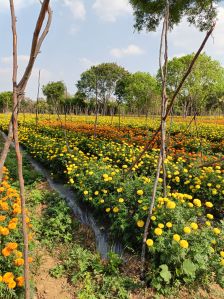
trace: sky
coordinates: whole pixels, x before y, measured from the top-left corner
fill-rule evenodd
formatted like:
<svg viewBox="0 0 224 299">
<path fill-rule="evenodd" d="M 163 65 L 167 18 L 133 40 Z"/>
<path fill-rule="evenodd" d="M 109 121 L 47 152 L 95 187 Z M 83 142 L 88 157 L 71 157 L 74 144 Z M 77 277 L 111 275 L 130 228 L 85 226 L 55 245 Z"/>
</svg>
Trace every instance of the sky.
<svg viewBox="0 0 224 299">
<path fill-rule="evenodd" d="M 75 85 L 81 74 L 91 66 L 104 62 L 115 62 L 131 72 L 142 71 L 155 75 L 159 65 L 159 50 L 161 27 L 156 32 L 148 33 L 144 32 L 138 33 L 133 29 L 134 21 L 133 12 L 128 0 L 51 0 L 53 15 L 52 25 L 39 54 L 26 90 L 26 96 L 36 100 L 38 74 L 41 70 L 41 86 L 52 81 L 62 81 L 66 84 L 68 92 L 72 95 L 77 90 Z M 40 0 L 14 0 L 17 19 L 18 47 L 18 80 L 20 79 L 28 61 L 33 32 L 40 7 Z M 12 90 L 12 39 L 9 0 L 0 0 L 0 91 Z M 205 35 L 184 21 L 176 27 L 169 34 L 169 58 L 177 57 L 197 51 L 199 46 Z M 224 66 L 224 4 L 218 7 L 218 21 L 214 32 L 205 48 L 205 52 Z"/>
</svg>

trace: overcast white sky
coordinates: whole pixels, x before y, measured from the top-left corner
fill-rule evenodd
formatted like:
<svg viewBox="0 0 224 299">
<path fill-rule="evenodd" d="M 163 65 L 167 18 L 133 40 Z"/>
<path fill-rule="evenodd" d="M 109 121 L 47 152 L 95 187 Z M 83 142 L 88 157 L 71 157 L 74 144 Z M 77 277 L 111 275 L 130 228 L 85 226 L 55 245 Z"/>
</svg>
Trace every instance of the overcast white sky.
<svg viewBox="0 0 224 299">
<path fill-rule="evenodd" d="M 41 70 L 41 84 L 61 80 L 66 84 L 70 93 L 75 94 L 75 84 L 79 78 L 81 73 L 94 64 L 105 62 L 116 62 L 131 72 L 140 71 L 145 71 L 155 74 L 158 68 L 158 53 L 160 37 L 160 31 L 151 33 L 136 33 L 133 28 L 134 20 L 131 7 L 128 0 L 51 0 L 53 11 L 53 23 L 48 36 L 44 42 L 41 52 L 36 62 L 31 79 L 27 87 L 26 95 L 35 99 L 37 91 L 37 79 L 39 70 Z M 20 76 L 28 60 L 32 36 L 40 5 L 38 0 L 15 0 L 18 30 L 19 60 L 19 72 Z M 12 54 L 12 42 L 9 6 L 9 0 L 0 0 L 0 91 L 11 90 Z M 169 36 L 169 54 L 170 58 L 190 53 L 196 51 L 204 35 L 183 21 L 179 26 L 175 28 Z M 224 67 L 224 8 L 222 4 L 219 8 L 219 20 L 216 29 L 205 50 L 207 54 L 220 61 Z"/>
</svg>

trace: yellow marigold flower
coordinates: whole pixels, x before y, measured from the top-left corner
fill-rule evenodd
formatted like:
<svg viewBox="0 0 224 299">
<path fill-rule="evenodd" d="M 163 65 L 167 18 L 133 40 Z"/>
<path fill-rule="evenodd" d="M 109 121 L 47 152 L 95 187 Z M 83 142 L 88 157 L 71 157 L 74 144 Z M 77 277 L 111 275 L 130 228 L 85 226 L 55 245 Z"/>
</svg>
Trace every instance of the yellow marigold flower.
<svg viewBox="0 0 224 299">
<path fill-rule="evenodd" d="M 162 235 L 163 231 L 161 228 L 156 228 L 154 231 L 154 233 L 158 236 Z"/>
<path fill-rule="evenodd" d="M 188 206 L 192 208 L 194 205 L 190 202 L 189 201 Z"/>
<path fill-rule="evenodd" d="M 220 229 L 216 228 L 215 229 L 214 227 L 213 232 L 218 235 L 219 234 L 221 233 Z"/>
<path fill-rule="evenodd" d="M 120 198 L 118 199 L 119 203 L 123 203 L 124 201 L 124 199 L 122 198 Z"/>
<path fill-rule="evenodd" d="M 120 210 L 119 209 L 118 207 L 114 207 L 113 210 L 114 213 L 116 213 Z"/>
<path fill-rule="evenodd" d="M 180 236 L 178 234 L 174 234 L 173 236 L 173 240 L 177 242 L 181 241 L 180 240 Z"/>
<path fill-rule="evenodd" d="M 185 240 L 180 240 L 179 244 L 180 244 L 181 247 L 187 249 L 189 246 L 188 242 Z"/>
<path fill-rule="evenodd" d="M 70 178 L 69 182 L 72 184 L 74 184 L 74 179 L 72 178 Z"/>
<path fill-rule="evenodd" d="M 183 230 L 185 234 L 190 234 L 191 232 L 191 228 L 189 227 L 184 227 L 184 229 Z"/>
<path fill-rule="evenodd" d="M 117 192 L 120 193 L 123 191 L 123 187 L 122 189 L 121 187 L 117 189 Z"/>
<path fill-rule="evenodd" d="M 198 199 L 194 199 L 193 202 L 195 206 L 200 207 L 201 207 L 201 201 Z"/>
<path fill-rule="evenodd" d="M 205 222 L 206 226 L 211 226 L 211 225 L 210 221 L 207 221 Z"/>
<path fill-rule="evenodd" d="M 162 229 L 163 227 L 164 229 L 164 224 L 160 223 L 159 222 L 158 227 Z"/>
<path fill-rule="evenodd" d="M 214 217 L 212 214 L 208 214 L 206 215 L 208 219 L 212 220 Z"/>
<path fill-rule="evenodd" d="M 0 276 L 0 281 L 1 283 L 3 279 L 1 275 Z"/>
<path fill-rule="evenodd" d="M 6 218 L 6 216 L 0 215 L 0 221 L 4 221 Z"/>
<path fill-rule="evenodd" d="M 9 234 L 9 229 L 5 227 L 0 227 L 0 234 L 4 235 L 5 236 Z"/>
<path fill-rule="evenodd" d="M 211 202 L 207 202 L 205 203 L 206 207 L 211 208 L 213 207 L 213 204 Z"/>
<path fill-rule="evenodd" d="M 144 222 L 143 220 L 138 220 L 137 222 L 137 226 L 141 228 L 143 227 L 145 223 Z"/>
<path fill-rule="evenodd" d="M 176 205 L 176 203 L 172 201 L 168 201 L 166 207 L 169 209 L 175 209 Z"/>
<path fill-rule="evenodd" d="M 111 209 L 110 208 L 106 208 L 106 212 L 109 213 Z"/>
<path fill-rule="evenodd" d="M 221 259 L 220 264 L 222 266 L 224 266 L 224 259 Z"/>
<path fill-rule="evenodd" d="M 89 192 L 86 190 L 82 193 L 85 195 L 88 195 Z"/>
<path fill-rule="evenodd" d="M 95 191 L 94 194 L 97 195 L 99 194 L 99 191 Z"/>
<path fill-rule="evenodd" d="M 10 289 L 14 289 L 16 286 L 16 282 L 13 280 L 11 280 L 8 284 L 8 288 Z"/>
<path fill-rule="evenodd" d="M 224 259 L 224 251 L 220 251 L 221 258 L 222 256 Z"/>
<path fill-rule="evenodd" d="M 149 245 L 149 247 L 153 246 L 154 243 L 152 239 L 147 239 L 146 243 L 148 247 Z"/>
<path fill-rule="evenodd" d="M 156 220 L 156 216 L 151 216 L 151 220 L 154 221 Z"/>
<path fill-rule="evenodd" d="M 143 190 L 137 190 L 137 195 L 141 195 L 140 196 L 144 194 Z"/>
<path fill-rule="evenodd" d="M 24 263 L 24 259 L 22 258 L 17 258 L 14 262 L 16 266 L 22 266 Z"/>
<path fill-rule="evenodd" d="M 10 230 L 16 229 L 17 225 L 16 223 L 10 223 L 9 222 L 8 227 Z"/>
<path fill-rule="evenodd" d="M 193 222 L 190 224 L 190 225 L 193 230 L 197 230 L 198 228 L 198 224 Z"/>
<path fill-rule="evenodd" d="M 172 223 L 171 222 L 167 222 L 166 225 L 166 227 L 171 228 L 172 227 Z"/>
</svg>

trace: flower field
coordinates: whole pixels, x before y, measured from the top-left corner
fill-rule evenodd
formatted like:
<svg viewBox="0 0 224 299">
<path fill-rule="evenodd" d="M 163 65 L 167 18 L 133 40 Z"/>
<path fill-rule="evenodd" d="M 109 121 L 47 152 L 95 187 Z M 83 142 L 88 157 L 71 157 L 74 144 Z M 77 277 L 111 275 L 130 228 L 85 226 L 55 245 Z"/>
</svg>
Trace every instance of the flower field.
<svg viewBox="0 0 224 299">
<path fill-rule="evenodd" d="M 111 126 L 111 118 L 100 118 L 100 123 L 97 129 L 97 138 L 93 138 L 94 126 L 91 117 L 86 121 L 85 117 L 68 117 L 67 122 L 61 121 L 52 116 L 40 116 L 39 124 L 36 129 L 34 115 L 26 116 L 25 120 L 21 115 L 20 124 L 20 142 L 33 157 L 48 167 L 56 179 L 62 180 L 76 190 L 79 195 L 79 199 L 98 216 L 100 222 L 105 223 L 109 227 L 111 238 L 120 238 L 124 246 L 131 248 L 140 254 L 145 223 L 148 213 L 159 153 L 159 139 L 154 147 L 147 151 L 131 172 L 127 171 L 143 149 L 146 141 L 158 126 L 158 120 L 149 120 L 128 118 L 121 121 L 121 127 L 118 126 L 118 119 L 114 118 Z M 189 121 L 177 119 L 169 123 L 169 143 L 168 154 L 166 159 L 168 194 L 165 199 L 162 195 L 162 172 L 160 177 L 148 240 L 146 244 L 148 249 L 147 258 L 149 265 L 147 279 L 153 287 L 160 291 L 166 286 L 167 288 L 186 284 L 190 285 L 196 282 L 200 284 L 207 283 L 214 280 L 224 287 L 224 223 L 223 219 L 224 207 L 224 169 L 222 161 L 206 166 L 207 161 L 218 161 L 223 157 L 224 145 L 224 123 L 220 120 L 200 118 L 197 125 L 193 124 L 189 127 Z M 12 239 L 7 237 L 2 246 L 2 255 L 9 255 L 11 264 L 6 267 L 9 271 L 14 258 L 14 249 L 10 249 L 11 243 L 16 237 Z M 10 282 L 14 281 L 12 286 L 16 287 L 16 281 L 13 277 L 19 277 L 17 262 L 18 258 L 13 262 L 16 270 Z M 6 132 L 8 120 L 1 115 L 0 122 L 1 130 Z M 5 202 L 2 198 L 1 208 L 4 212 Z M 0 236 L 4 237 L 2 227 Z M 1 279 L 5 282 L 4 273 Z"/>
</svg>

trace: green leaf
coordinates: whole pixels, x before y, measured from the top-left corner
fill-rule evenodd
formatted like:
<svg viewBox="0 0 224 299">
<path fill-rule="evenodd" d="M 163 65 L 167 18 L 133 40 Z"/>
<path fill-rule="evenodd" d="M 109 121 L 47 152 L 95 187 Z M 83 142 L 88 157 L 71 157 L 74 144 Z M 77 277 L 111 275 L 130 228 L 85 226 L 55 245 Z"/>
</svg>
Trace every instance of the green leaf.
<svg viewBox="0 0 224 299">
<path fill-rule="evenodd" d="M 183 269 L 184 273 L 190 276 L 194 277 L 195 275 L 196 270 L 197 268 L 195 264 L 189 259 L 186 259 L 183 263 Z"/>
<path fill-rule="evenodd" d="M 161 272 L 160 270 L 160 275 L 164 280 L 166 283 L 169 283 L 171 279 L 172 276 L 170 271 L 169 270 L 168 266 L 165 264 L 160 266 Z"/>
</svg>

